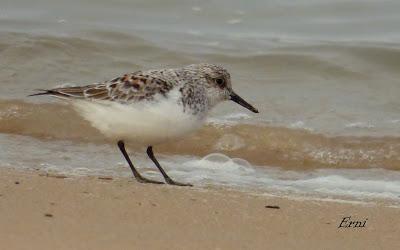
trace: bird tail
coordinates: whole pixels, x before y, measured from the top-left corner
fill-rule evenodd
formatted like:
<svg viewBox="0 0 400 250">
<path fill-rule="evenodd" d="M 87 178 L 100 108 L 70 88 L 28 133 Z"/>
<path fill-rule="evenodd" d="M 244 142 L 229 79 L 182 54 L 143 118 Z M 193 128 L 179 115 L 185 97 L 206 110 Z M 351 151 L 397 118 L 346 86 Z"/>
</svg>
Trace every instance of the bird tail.
<svg viewBox="0 0 400 250">
<path fill-rule="evenodd" d="M 36 89 L 36 91 L 40 91 L 40 92 L 28 95 L 28 97 L 37 96 L 48 95 L 62 98 L 66 98 L 70 96 L 66 94 L 61 92 L 56 89 L 53 90 L 49 89 Z"/>
<path fill-rule="evenodd" d="M 36 93 L 28 95 L 28 97 L 35 96 L 46 95 L 50 95 L 51 93 L 51 91 L 50 90 L 40 89 L 35 89 L 35 91 L 41 91 L 38 93 Z"/>
</svg>

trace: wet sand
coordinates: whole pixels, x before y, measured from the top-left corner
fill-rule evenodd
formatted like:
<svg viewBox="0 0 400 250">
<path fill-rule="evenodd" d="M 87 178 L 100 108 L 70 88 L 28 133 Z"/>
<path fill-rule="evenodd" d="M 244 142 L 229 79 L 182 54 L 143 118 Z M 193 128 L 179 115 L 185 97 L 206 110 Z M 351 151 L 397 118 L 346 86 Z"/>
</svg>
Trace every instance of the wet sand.
<svg viewBox="0 0 400 250">
<path fill-rule="evenodd" d="M 128 179 L 100 179 L 96 177 L 82 177 L 46 176 L 37 172 L 20 171 L 0 168 L 0 240 L 2 249 L 399 249 L 400 221 L 400 209 L 388 207 L 381 203 L 374 205 L 340 203 L 324 201 L 302 201 L 285 198 L 255 195 L 213 187 L 205 188 L 186 188 L 140 184 Z M 364 228 L 337 228 L 345 216 L 360 220 L 368 219 Z"/>
</svg>

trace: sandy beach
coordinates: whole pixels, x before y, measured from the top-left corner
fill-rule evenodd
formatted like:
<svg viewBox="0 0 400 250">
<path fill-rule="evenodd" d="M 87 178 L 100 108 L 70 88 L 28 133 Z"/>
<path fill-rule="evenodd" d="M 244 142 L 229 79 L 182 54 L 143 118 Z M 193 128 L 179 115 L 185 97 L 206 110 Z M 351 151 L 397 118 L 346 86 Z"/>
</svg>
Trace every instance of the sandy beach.
<svg viewBox="0 0 400 250">
<path fill-rule="evenodd" d="M 20 171 L 0 168 L 0 240 L 2 249 L 399 249 L 400 243 L 399 238 L 400 210 L 381 204 L 354 204 L 325 201 L 305 201 L 250 194 L 213 187 L 203 188 L 184 188 L 161 185 L 140 184 L 128 178 L 113 179 L 94 177 L 82 177 L 48 176 L 40 172 Z M 345 216 L 350 216 L 356 220 L 367 220 L 364 228 L 337 228 Z"/>
<path fill-rule="evenodd" d="M 0 250 L 183 249 L 324 249 L 400 249 L 400 1 L 330 0 L 304 0 L 292 1 L 258 0 L 246 2 L 237 0 L 199 1 L 100 0 L 94 1 L 2 0 L 0 9 Z M 192 183 L 194 187 L 142 184 L 135 181 L 124 157 L 120 139 L 125 141 L 127 153 L 140 173 L 154 180 L 164 180 L 152 160 L 150 149 L 171 178 L 182 183 Z M 117 110 L 112 112 L 82 111 L 71 102 L 33 94 L 55 88 L 59 96 L 88 101 L 88 107 L 101 98 L 101 110 Z M 144 144 L 137 139 L 144 134 L 151 138 Z M 155 137 L 169 139 L 161 143 Z"/>
</svg>

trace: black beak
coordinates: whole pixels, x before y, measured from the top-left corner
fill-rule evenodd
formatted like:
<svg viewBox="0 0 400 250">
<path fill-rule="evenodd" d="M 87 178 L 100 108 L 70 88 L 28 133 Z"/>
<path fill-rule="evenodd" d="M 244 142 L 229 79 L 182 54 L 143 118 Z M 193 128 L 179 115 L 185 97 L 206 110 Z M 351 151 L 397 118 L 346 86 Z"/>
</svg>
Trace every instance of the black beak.
<svg viewBox="0 0 400 250">
<path fill-rule="evenodd" d="M 255 113 L 259 113 L 259 111 L 235 93 L 232 91 L 230 95 L 230 100 L 231 100 L 244 107 Z"/>
</svg>

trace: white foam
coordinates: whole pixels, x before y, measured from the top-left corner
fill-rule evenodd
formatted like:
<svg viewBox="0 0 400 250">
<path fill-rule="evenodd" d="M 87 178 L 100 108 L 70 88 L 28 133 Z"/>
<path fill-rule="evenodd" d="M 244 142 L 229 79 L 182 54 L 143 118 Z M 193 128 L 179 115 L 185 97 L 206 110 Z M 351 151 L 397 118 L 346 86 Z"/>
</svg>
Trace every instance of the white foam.
<svg viewBox="0 0 400 250">
<path fill-rule="evenodd" d="M 379 169 L 363 170 L 343 170 L 321 169 L 307 172 L 287 171 L 271 167 L 256 167 L 241 159 L 232 159 L 226 156 L 219 154 L 212 154 L 201 159 L 193 159 L 180 160 L 180 164 L 173 163 L 165 160 L 164 164 L 171 169 L 174 175 L 184 180 L 202 184 L 215 184 L 231 186 L 264 189 L 271 191 L 284 192 L 293 192 L 301 194 L 310 194 L 319 195 L 323 197 L 335 197 L 344 196 L 356 199 L 392 199 L 400 202 L 400 172 Z M 172 170 L 172 163 L 176 166 Z"/>
<path fill-rule="evenodd" d="M 303 121 L 299 121 L 301 120 L 293 122 L 289 126 L 289 128 L 297 129 L 301 129 L 309 131 L 314 131 L 314 129 L 306 125 L 307 124 Z"/>
<path fill-rule="evenodd" d="M 197 6 L 193 6 L 192 9 L 194 12 L 201 12 L 203 9 L 201 7 Z"/>
<path fill-rule="evenodd" d="M 400 123 L 400 119 L 393 119 L 395 120 L 391 120 L 388 122 L 395 124 Z"/>
<path fill-rule="evenodd" d="M 300 197 L 316 197 L 320 199 L 342 199 L 364 201 L 372 199 L 386 199 L 396 206 L 400 206 L 400 172 L 383 169 L 320 169 L 309 171 L 302 171 L 284 170 L 277 167 L 255 166 L 243 159 L 237 158 L 231 158 L 225 155 L 214 153 L 202 158 L 190 156 L 168 156 L 158 155 L 158 159 L 172 178 L 179 181 L 192 183 L 197 186 L 217 185 L 251 191 L 256 189 L 267 194 L 275 194 L 280 196 L 289 195 Z M 65 141 L 42 141 L 23 136 L 8 135 L 0 134 L 0 140 L 8 147 L 2 147 L 0 151 L 1 167 L 32 168 L 48 172 L 55 172 L 64 174 L 81 176 L 90 175 L 102 175 L 128 177 L 133 176 L 125 161 L 115 146 L 107 145 L 82 144 Z M 134 163 L 144 175 L 150 176 L 154 179 L 162 179 L 160 174 L 142 150 L 142 152 L 130 152 Z"/>
<path fill-rule="evenodd" d="M 243 20 L 239 18 L 234 18 L 236 19 L 230 19 L 226 21 L 226 23 L 230 24 L 234 25 L 232 24 L 237 24 L 242 23 Z"/>
<path fill-rule="evenodd" d="M 355 123 L 350 123 L 345 125 L 346 128 L 357 128 L 366 129 L 370 129 L 375 127 L 374 125 L 368 122 L 353 122 Z"/>
<path fill-rule="evenodd" d="M 252 123 L 252 122 L 251 118 L 253 117 L 246 113 L 242 113 L 240 112 L 238 113 L 231 113 L 217 117 L 209 117 L 206 122 L 206 123 L 218 126 L 219 125 L 235 125 L 240 123 L 243 124 Z"/>
</svg>

